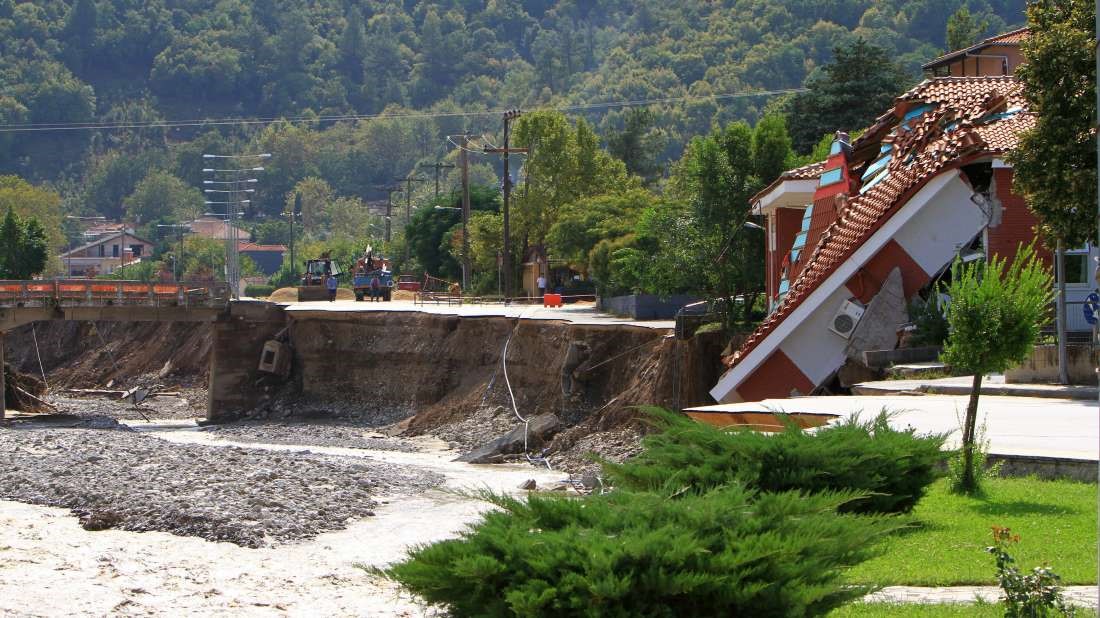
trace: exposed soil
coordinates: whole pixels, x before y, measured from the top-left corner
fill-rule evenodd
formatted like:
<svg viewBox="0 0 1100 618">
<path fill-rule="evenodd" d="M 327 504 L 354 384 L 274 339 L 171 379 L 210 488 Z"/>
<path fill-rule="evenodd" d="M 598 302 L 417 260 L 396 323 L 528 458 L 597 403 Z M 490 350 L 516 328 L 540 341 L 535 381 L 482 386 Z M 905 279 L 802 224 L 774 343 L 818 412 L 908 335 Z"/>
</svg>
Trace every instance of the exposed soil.
<svg viewBox="0 0 1100 618">
<path fill-rule="evenodd" d="M 6 407 L 10 409 L 27 412 L 41 413 L 50 412 L 49 406 L 44 403 L 42 399 L 46 396 L 46 386 L 42 380 L 34 376 L 19 372 L 11 365 L 5 364 L 0 368 L 4 373 L 4 391 Z"/>
<path fill-rule="evenodd" d="M 309 538 L 326 531 L 342 529 L 350 522 L 373 514 L 379 495 L 414 494 L 442 483 L 442 476 L 431 471 L 357 459 L 332 457 L 301 452 L 283 453 L 257 449 L 180 444 L 133 432 L 124 425 L 114 430 L 38 427 L 0 429 L 0 499 L 69 508 L 88 530 L 115 528 L 133 531 L 155 530 L 254 547 Z"/>
<path fill-rule="evenodd" d="M 506 385 L 510 382 L 519 416 L 555 413 L 566 428 L 549 444 L 548 455 L 569 465 L 581 465 L 588 448 L 608 457 L 628 450 L 624 443 L 647 431 L 636 406 L 659 405 L 675 409 L 709 401 L 706 391 L 719 378 L 721 341 L 713 332 L 684 341 L 665 336 L 667 331 L 618 325 L 581 325 L 558 322 L 499 318 L 472 318 L 404 312 L 323 313 L 295 314 L 289 329 L 294 358 L 289 383 L 270 391 L 263 404 L 247 413 L 248 418 L 262 420 L 349 420 L 349 427 L 384 428 L 396 423 L 407 435 L 435 435 L 466 451 L 511 430 L 519 423 Z M 39 366 L 34 341 L 48 375 L 50 390 L 65 411 L 89 410 L 123 419 L 203 417 L 212 338 L 210 325 L 177 324 L 48 322 L 22 328 L 8 336 L 8 357 L 24 372 Z M 125 410 L 88 398 L 76 399 L 60 391 L 63 387 L 104 388 L 121 389 L 139 385 L 183 392 L 183 398 L 150 400 L 137 410 Z M 508 381 L 500 358 L 507 342 Z M 608 436 L 584 440 L 587 435 L 604 432 Z"/>
</svg>

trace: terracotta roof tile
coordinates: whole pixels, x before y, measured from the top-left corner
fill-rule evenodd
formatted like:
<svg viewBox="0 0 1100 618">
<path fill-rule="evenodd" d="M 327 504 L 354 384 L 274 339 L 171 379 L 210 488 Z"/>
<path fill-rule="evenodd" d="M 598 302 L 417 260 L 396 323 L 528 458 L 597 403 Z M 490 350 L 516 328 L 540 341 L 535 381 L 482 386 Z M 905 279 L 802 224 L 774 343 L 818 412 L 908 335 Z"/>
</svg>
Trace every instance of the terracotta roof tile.
<svg viewBox="0 0 1100 618">
<path fill-rule="evenodd" d="M 970 78 L 945 78 L 925 81 L 898 99 L 899 103 L 906 102 L 936 103 L 937 107 L 910 123 L 911 131 L 893 131 L 895 155 L 888 166 L 889 175 L 865 193 L 851 196 L 840 210 L 838 218 L 825 232 L 781 303 L 744 343 L 733 359 L 734 365 L 754 348 L 888 219 L 924 183 L 948 167 L 973 156 L 1002 154 L 1015 146 L 1021 132 L 1033 125 L 1034 117 L 1023 111 L 1003 116 L 995 115 L 1013 107 L 1023 107 L 1019 83 L 1011 77 L 974 77 Z"/>
<path fill-rule="evenodd" d="M 813 180 L 820 177 L 825 167 L 825 161 L 821 161 L 801 166 L 784 172 L 778 178 L 756 194 L 750 199 L 750 203 L 754 203 L 777 187 L 783 182 L 789 180 Z"/>
</svg>

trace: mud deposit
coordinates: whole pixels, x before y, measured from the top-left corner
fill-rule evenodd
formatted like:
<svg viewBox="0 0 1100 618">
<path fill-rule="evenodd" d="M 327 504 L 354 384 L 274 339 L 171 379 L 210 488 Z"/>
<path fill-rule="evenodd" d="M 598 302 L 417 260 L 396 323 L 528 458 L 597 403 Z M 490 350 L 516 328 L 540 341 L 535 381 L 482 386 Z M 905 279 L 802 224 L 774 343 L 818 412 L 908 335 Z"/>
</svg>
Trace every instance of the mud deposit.
<svg viewBox="0 0 1100 618">
<path fill-rule="evenodd" d="M 414 452 L 419 449 L 408 441 L 383 435 L 367 427 L 354 423 L 314 421 L 275 423 L 245 422 L 223 425 L 213 425 L 203 429 L 213 439 L 242 443 L 255 443 L 289 445 L 300 445 L 362 449 L 384 451 Z"/>
<path fill-rule="evenodd" d="M 442 483 L 441 474 L 358 458 L 338 458 L 302 452 L 276 452 L 256 449 L 171 443 L 151 436 L 122 430 L 55 428 L 0 429 L 0 499 L 71 509 L 87 530 L 114 528 L 132 531 L 161 531 L 252 547 L 311 538 L 323 532 L 343 529 L 351 522 L 374 514 L 378 495 L 414 494 Z"/>
</svg>

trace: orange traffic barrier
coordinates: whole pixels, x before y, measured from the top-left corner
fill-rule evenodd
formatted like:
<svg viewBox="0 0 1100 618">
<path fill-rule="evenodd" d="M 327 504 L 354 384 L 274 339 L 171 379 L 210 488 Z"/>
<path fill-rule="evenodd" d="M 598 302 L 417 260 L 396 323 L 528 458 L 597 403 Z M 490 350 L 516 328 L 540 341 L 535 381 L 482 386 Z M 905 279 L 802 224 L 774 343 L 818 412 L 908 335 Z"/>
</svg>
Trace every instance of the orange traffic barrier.
<svg viewBox="0 0 1100 618">
<path fill-rule="evenodd" d="M 562 295 L 554 293 L 555 294 L 548 293 L 543 295 L 543 301 L 544 307 L 561 307 L 563 303 L 562 302 Z"/>
</svg>

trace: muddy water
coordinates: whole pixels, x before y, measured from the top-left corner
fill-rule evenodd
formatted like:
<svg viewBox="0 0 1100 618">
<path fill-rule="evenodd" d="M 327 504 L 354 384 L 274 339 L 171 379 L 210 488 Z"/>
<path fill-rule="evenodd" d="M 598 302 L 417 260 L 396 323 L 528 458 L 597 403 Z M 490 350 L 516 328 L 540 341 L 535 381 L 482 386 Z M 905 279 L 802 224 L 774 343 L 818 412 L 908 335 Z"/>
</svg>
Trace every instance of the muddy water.
<svg viewBox="0 0 1100 618">
<path fill-rule="evenodd" d="M 234 445 L 293 452 L 306 450 L 341 457 L 362 457 L 437 471 L 447 476 L 445 488 L 413 497 L 390 496 L 373 517 L 353 523 L 343 531 L 324 534 L 307 542 L 255 549 L 156 532 L 84 531 L 67 510 L 0 501 L 0 615 L 225 614 L 256 616 L 289 615 L 419 616 L 435 615 L 390 583 L 371 576 L 356 565 L 382 566 L 401 558 L 410 546 L 454 536 L 486 508 L 483 503 L 457 495 L 451 490 L 486 488 L 509 492 L 530 477 L 543 484 L 562 479 L 564 474 L 526 466 L 473 466 L 449 461 L 456 455 L 437 441 L 423 439 L 416 441 L 417 453 L 279 444 L 236 443 L 219 440 L 185 421 L 150 424 L 134 423 L 135 428 L 174 442 L 227 446 Z"/>
</svg>

